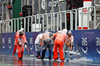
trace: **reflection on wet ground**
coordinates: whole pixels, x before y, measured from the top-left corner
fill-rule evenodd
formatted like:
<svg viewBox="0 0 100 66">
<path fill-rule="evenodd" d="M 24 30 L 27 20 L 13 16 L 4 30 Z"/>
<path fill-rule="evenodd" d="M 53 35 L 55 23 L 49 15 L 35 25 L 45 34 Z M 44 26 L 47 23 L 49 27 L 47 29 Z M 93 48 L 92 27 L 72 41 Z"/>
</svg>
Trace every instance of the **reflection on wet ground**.
<svg viewBox="0 0 100 66">
<path fill-rule="evenodd" d="M 54 62 L 56 61 L 42 60 L 44 61 L 40 60 L 36 60 L 38 59 L 33 60 L 34 57 L 26 56 L 23 57 L 23 60 L 18 60 L 17 55 L 13 56 L 9 54 L 0 54 L 0 66 L 100 66 L 99 64 L 85 63 L 81 63 L 77 62 L 73 63 L 75 62 L 62 62 L 58 61 Z"/>
</svg>

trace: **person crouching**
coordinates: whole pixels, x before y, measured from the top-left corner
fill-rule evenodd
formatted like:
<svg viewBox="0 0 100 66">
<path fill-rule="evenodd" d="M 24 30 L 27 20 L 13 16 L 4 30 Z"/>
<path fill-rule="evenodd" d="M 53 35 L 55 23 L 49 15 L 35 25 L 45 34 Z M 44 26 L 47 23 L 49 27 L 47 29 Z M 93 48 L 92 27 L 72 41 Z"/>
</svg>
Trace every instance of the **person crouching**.
<svg viewBox="0 0 100 66">
<path fill-rule="evenodd" d="M 42 55 L 41 59 L 43 60 L 45 56 L 45 53 L 48 47 L 49 53 L 49 60 L 51 60 L 51 56 L 52 48 L 52 43 L 51 36 L 54 35 L 50 32 L 45 32 L 43 35 L 42 40 L 43 38 L 43 48 Z"/>
<path fill-rule="evenodd" d="M 17 54 L 20 61 L 23 57 L 24 47 L 25 44 L 25 48 L 27 48 L 26 44 L 27 44 L 26 36 L 22 34 L 24 34 L 25 33 L 21 30 L 20 30 L 18 35 L 16 35 L 16 39 L 15 39 L 17 44 L 17 48 L 16 51 L 17 49 Z"/>
</svg>

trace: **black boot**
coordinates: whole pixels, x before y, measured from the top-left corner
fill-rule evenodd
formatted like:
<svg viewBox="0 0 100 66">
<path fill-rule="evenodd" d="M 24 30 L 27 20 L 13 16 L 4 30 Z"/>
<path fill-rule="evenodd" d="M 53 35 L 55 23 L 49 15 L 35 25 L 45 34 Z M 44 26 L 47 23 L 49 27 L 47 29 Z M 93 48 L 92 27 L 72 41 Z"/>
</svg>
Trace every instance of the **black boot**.
<svg viewBox="0 0 100 66">
<path fill-rule="evenodd" d="M 40 52 L 37 53 L 37 57 L 39 60 L 40 56 Z"/>
<path fill-rule="evenodd" d="M 41 59 L 43 60 L 44 59 L 46 50 L 43 50 Z"/>
<path fill-rule="evenodd" d="M 49 50 L 49 60 L 51 60 L 51 50 Z"/>
<path fill-rule="evenodd" d="M 19 58 L 19 60 L 22 60 L 22 58 Z"/>
<path fill-rule="evenodd" d="M 23 59 L 23 57 L 20 58 Z"/>
</svg>

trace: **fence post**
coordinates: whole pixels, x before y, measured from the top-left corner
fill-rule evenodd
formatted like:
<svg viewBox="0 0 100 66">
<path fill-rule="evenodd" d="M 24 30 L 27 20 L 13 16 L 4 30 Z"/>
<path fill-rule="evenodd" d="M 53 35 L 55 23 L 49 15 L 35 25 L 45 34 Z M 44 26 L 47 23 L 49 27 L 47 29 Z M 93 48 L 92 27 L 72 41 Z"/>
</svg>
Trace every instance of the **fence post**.
<svg viewBox="0 0 100 66">
<path fill-rule="evenodd" d="M 58 32 L 59 24 L 59 11 L 57 14 L 57 30 Z"/>
<path fill-rule="evenodd" d="M 67 15 L 65 10 L 65 29 L 67 29 L 67 19 L 66 15 Z"/>
<path fill-rule="evenodd" d="M 7 33 L 7 21 L 5 19 L 5 33 Z"/>
<path fill-rule="evenodd" d="M 36 27 L 37 15 L 35 15 L 35 30 L 36 32 Z"/>
<path fill-rule="evenodd" d="M 73 30 L 73 14 L 71 10 L 70 11 L 70 30 Z"/>
<path fill-rule="evenodd" d="M 46 15 L 42 15 L 43 17 L 43 22 L 42 20 L 43 24 L 43 32 L 44 30 L 44 16 Z"/>
<path fill-rule="evenodd" d="M 78 13 L 77 15 L 77 10 L 75 8 L 75 30 L 77 30 L 77 17 Z"/>
<path fill-rule="evenodd" d="M 53 29 L 52 30 L 53 19 L 53 13 L 51 13 L 51 32 Z"/>
<path fill-rule="evenodd" d="M 25 30 L 26 33 L 26 18 L 24 18 L 24 27 L 23 27 Z"/>
<path fill-rule="evenodd" d="M 83 28 L 83 9 L 81 9 L 81 31 Z"/>
<path fill-rule="evenodd" d="M 31 31 L 32 33 L 32 28 L 33 20 L 33 16 L 31 16 Z"/>
<path fill-rule="evenodd" d="M 27 17 L 28 21 L 28 27 L 27 32 L 29 32 L 29 18 L 31 17 Z"/>
<path fill-rule="evenodd" d="M 95 28 L 96 26 L 96 8 L 94 6 L 94 29 L 97 29 Z"/>
<path fill-rule="evenodd" d="M 60 30 L 62 30 L 62 15 L 60 10 Z"/>
<path fill-rule="evenodd" d="M 11 21 L 11 32 L 13 32 L 13 19 L 9 21 Z"/>
<path fill-rule="evenodd" d="M 55 31 L 55 13 L 53 13 L 53 31 Z"/>
<path fill-rule="evenodd" d="M 17 19 L 17 30 L 19 30 L 19 19 Z"/>
<path fill-rule="evenodd" d="M 3 24 L 2 25 L 3 29 L 2 30 L 4 34 L 5 28 L 4 30 L 5 25 L 5 21 L 3 19 Z"/>
<path fill-rule="evenodd" d="M 39 32 L 41 30 L 40 27 L 40 13 L 38 16 L 39 16 L 38 20 L 39 18 Z"/>
<path fill-rule="evenodd" d="M 47 24 L 47 32 L 48 30 L 48 14 L 46 12 L 46 14 L 47 18 L 46 16 Z"/>
<path fill-rule="evenodd" d="M 14 32 L 16 32 L 16 19 L 14 19 Z"/>
</svg>

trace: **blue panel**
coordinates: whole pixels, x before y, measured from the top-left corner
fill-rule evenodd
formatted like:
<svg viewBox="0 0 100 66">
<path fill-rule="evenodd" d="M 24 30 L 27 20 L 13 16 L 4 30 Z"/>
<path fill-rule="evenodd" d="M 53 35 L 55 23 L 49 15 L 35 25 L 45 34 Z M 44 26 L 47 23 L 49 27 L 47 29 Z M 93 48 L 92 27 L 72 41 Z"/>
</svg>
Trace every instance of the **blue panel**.
<svg viewBox="0 0 100 66">
<path fill-rule="evenodd" d="M 74 40 L 74 44 L 75 50 L 79 50 L 82 56 L 83 57 L 87 57 L 87 59 L 90 59 L 94 61 L 100 61 L 100 30 L 75 30 L 77 31 L 72 31 L 73 34 L 75 39 Z"/>
<path fill-rule="evenodd" d="M 13 53 L 14 43 L 14 37 L 15 33 L 2 33 L 1 36 L 1 44 L 0 53 Z"/>
<path fill-rule="evenodd" d="M 74 50 L 77 51 L 78 50 L 81 54 L 82 55 L 78 57 L 86 57 L 88 59 L 95 61 L 100 61 L 100 30 L 73 30 L 72 33 L 74 37 Z M 1 44 L 0 53 L 13 53 L 14 45 L 14 37 L 15 33 L 1 33 Z M 34 52 L 36 54 L 34 42 L 37 36 L 40 32 L 26 32 L 26 34 L 25 32 L 28 43 L 28 47 L 31 51 L 28 52 L 28 51 L 26 48 L 24 52 L 25 55 L 32 54 L 34 54 L 31 52 Z M 49 53 L 47 51 L 46 55 L 47 57 Z M 75 54 L 74 56 L 76 57 Z"/>
<path fill-rule="evenodd" d="M 31 51 L 33 51 L 28 53 L 28 50 L 26 48 L 24 54 L 32 54 L 34 53 L 31 52 L 37 53 L 36 52 L 35 49 L 35 47 L 34 43 L 35 39 L 40 32 L 26 32 L 25 34 L 27 39 L 28 45 L 28 47 Z"/>
</svg>

